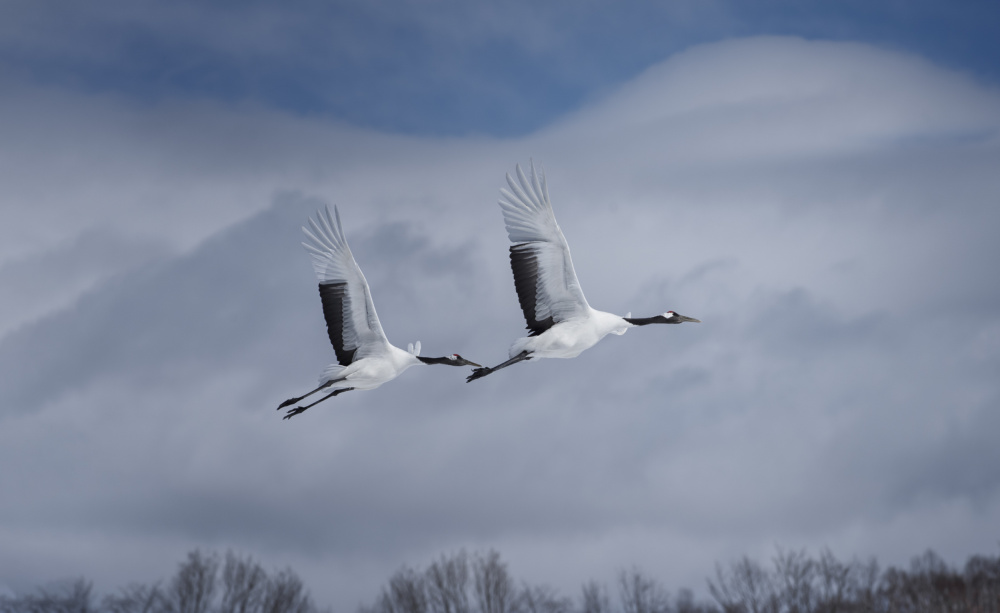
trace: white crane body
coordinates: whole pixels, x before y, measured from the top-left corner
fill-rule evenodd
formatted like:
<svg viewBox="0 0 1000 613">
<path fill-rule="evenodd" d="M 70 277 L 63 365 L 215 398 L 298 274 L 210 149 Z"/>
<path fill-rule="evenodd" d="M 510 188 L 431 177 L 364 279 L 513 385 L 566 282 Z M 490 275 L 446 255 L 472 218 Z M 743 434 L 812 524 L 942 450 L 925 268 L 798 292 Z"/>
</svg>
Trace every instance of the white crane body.
<svg viewBox="0 0 1000 613">
<path fill-rule="evenodd" d="M 522 337 L 513 343 L 509 351 L 509 357 L 514 357 L 524 351 L 530 352 L 532 358 L 574 358 L 596 344 L 608 334 L 623 335 L 631 325 L 621 317 L 613 314 L 588 307 L 588 312 L 583 316 L 573 317 L 551 327 L 537 336 Z"/>
<path fill-rule="evenodd" d="M 346 366 L 338 364 L 332 364 L 325 369 L 319 379 L 319 383 L 322 387 L 327 384 L 340 383 L 355 390 L 371 390 L 397 377 L 410 367 L 415 366 L 421 363 L 417 356 L 390 344 L 386 352 L 376 357 L 369 357 L 358 359 Z"/>
</svg>

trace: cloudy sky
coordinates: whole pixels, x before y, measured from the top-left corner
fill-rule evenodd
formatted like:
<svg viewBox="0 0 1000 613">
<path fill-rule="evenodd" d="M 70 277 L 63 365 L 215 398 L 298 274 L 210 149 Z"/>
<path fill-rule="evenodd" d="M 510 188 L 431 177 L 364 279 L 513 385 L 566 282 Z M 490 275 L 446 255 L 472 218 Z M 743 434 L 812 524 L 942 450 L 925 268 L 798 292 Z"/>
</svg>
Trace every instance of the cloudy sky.
<svg viewBox="0 0 1000 613">
<path fill-rule="evenodd" d="M 637 564 L 672 588 L 702 588 L 716 561 L 772 555 L 775 545 L 902 563 L 929 547 L 956 563 L 975 553 L 995 553 L 1000 534 L 1000 239 L 1000 6 L 985 2 L 865 2 L 477 3 L 382 0 L 366 3 L 41 2 L 14 0 L 0 4 L 0 590 L 86 574 L 101 590 L 167 576 L 193 547 L 251 553 L 270 567 L 292 565 L 322 603 L 350 613 L 397 568 L 459 549 L 499 549 L 515 575 L 575 595 L 580 583 Z M 333 356 L 299 228 L 318 207 L 336 203 L 391 342 L 423 341 L 424 355 L 460 354 L 487 365 L 501 362 L 524 326 L 514 293 L 497 196 L 506 172 L 532 158 L 545 167 L 552 200 L 589 302 L 597 309 L 645 316 L 672 309 L 705 322 L 612 336 L 577 359 L 531 362 L 467 385 L 464 369 L 416 368 L 377 391 L 342 395 L 286 423 L 273 408 L 309 388 Z"/>
</svg>

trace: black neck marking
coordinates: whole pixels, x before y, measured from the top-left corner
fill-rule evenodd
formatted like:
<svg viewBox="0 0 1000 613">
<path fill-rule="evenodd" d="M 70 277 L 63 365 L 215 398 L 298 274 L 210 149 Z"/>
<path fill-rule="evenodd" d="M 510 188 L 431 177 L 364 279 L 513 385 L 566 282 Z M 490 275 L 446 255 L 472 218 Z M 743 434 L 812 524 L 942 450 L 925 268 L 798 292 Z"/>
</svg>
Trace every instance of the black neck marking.
<svg viewBox="0 0 1000 613">
<path fill-rule="evenodd" d="M 428 357 L 414 356 L 424 364 L 453 364 L 456 362 L 450 357 L 438 357 L 436 358 Z"/>
<path fill-rule="evenodd" d="M 662 315 L 656 315 L 656 316 L 644 318 L 622 318 L 627 322 L 633 325 L 640 326 L 657 323 L 664 324 L 670 324 L 681 323 L 675 318 L 667 318 Z"/>
</svg>

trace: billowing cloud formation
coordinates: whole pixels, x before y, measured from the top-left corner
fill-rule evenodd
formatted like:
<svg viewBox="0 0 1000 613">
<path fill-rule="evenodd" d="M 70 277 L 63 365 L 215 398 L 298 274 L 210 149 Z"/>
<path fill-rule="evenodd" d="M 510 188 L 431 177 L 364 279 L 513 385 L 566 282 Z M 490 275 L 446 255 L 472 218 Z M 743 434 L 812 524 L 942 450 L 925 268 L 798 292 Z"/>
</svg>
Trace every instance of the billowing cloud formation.
<svg viewBox="0 0 1000 613">
<path fill-rule="evenodd" d="M 67 0 L 7 0 L 0 5 L 0 80 L 50 84 L 86 92 L 113 92 L 148 105 L 183 97 L 261 106 L 293 113 L 321 114 L 375 129 L 415 134 L 520 136 L 547 125 L 570 109 L 580 108 L 595 91 L 613 90 L 650 65 L 695 44 L 762 34 L 792 34 L 813 39 L 862 40 L 884 47 L 914 51 L 945 65 L 957 66 L 994 80 L 1000 76 L 995 25 L 1000 18 L 1000 7 L 990 2 L 965 3 L 960 10 L 936 0 L 911 0 L 905 3 L 874 3 L 861 0 L 819 0 L 806 7 L 787 1 L 752 3 L 729 0 L 618 1 L 613 3 L 582 3 L 571 0 L 509 0 L 501 5 L 439 0 L 430 5 L 406 0 L 332 1 L 296 0 L 280 3 L 207 3 L 194 0 L 90 0 L 85 6 Z"/>
<path fill-rule="evenodd" d="M 292 563 L 314 587 L 319 601 L 350 609 L 399 565 L 459 547 L 495 546 L 511 561 L 516 573 L 566 589 L 635 562 L 674 586 L 700 586 L 715 560 L 787 546 L 830 546 L 840 556 L 873 554 L 895 563 L 930 546 L 953 558 L 990 548 L 1000 513 L 1000 453 L 993 440 L 999 426 L 1000 293 L 991 268 L 999 258 L 1000 95 L 995 89 L 911 57 L 860 45 L 763 38 L 697 47 L 655 66 L 618 92 L 528 138 L 437 140 L 385 136 L 254 109 L 190 105 L 137 108 L 112 99 L 72 98 L 26 92 L 4 99 L 3 122 L 22 110 L 19 138 L 3 141 L 4 228 L 0 291 L 31 294 L 2 316 L 0 412 L 0 576 L 13 586 L 87 571 L 105 587 L 161 576 L 190 547 L 236 548 L 276 564 Z M 498 363 L 523 327 L 507 265 L 506 238 L 495 200 L 504 172 L 532 156 L 546 168 L 552 199 L 587 297 L 595 308 L 645 316 L 670 309 L 702 319 L 703 324 L 633 330 L 571 360 L 523 364 L 468 386 L 454 369 L 415 369 L 375 392 L 346 394 L 285 423 L 273 409 L 281 400 L 309 388 L 331 356 L 299 227 L 317 207 L 336 202 L 388 335 L 399 346 L 420 338 L 426 356 L 457 352 L 482 363 Z"/>
</svg>

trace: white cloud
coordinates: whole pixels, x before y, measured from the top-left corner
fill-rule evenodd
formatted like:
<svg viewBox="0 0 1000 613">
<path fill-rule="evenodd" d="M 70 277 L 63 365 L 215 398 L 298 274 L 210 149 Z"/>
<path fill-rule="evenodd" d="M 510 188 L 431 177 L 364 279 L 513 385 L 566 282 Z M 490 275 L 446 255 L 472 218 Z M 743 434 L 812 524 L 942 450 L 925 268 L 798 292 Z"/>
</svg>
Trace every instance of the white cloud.
<svg viewBox="0 0 1000 613">
<path fill-rule="evenodd" d="M 995 432 L 1000 316 L 991 268 L 1000 255 L 996 242 L 1000 101 L 995 90 L 916 59 L 860 45 L 766 38 L 705 45 L 670 59 L 603 101 L 529 138 L 505 140 L 396 138 L 253 109 L 183 104 L 138 109 L 115 100 L 34 93 L 6 99 L 2 122 L 22 112 L 21 132 L 0 144 L 4 164 L 1 272 L 29 260 L 38 276 L 57 274 L 71 241 L 105 231 L 130 259 L 81 289 L 31 298 L 39 317 L 3 316 L 21 325 L 0 340 L 0 370 L 14 377 L 0 389 L 1 549 L 0 574 L 16 587 L 63 573 L 91 572 L 106 587 L 168 574 L 184 549 L 197 545 L 250 551 L 272 564 L 294 563 L 320 600 L 351 609 L 402 562 L 419 564 L 456 547 L 497 546 L 518 573 L 572 592 L 581 581 L 638 562 L 672 586 L 700 587 L 714 560 L 804 545 L 898 562 L 930 545 L 953 557 L 974 552 L 973 528 L 997 524 L 1000 463 L 985 434 Z M 588 298 L 596 308 L 640 314 L 675 309 L 705 323 L 639 331 L 610 339 L 575 360 L 523 364 L 468 386 L 452 368 L 417 369 L 375 392 L 344 395 L 283 424 L 273 407 L 306 388 L 330 358 L 307 258 L 298 245 L 298 226 L 322 202 L 340 203 L 348 238 L 369 282 L 386 331 L 397 345 L 420 338 L 428 355 L 458 352 L 478 362 L 497 363 L 523 328 L 507 267 L 505 235 L 495 199 L 505 171 L 530 156 L 545 164 L 552 198 Z M 145 240 L 172 255 L 149 265 Z M 87 275 L 106 266 L 96 255 Z"/>
</svg>

